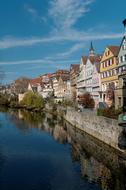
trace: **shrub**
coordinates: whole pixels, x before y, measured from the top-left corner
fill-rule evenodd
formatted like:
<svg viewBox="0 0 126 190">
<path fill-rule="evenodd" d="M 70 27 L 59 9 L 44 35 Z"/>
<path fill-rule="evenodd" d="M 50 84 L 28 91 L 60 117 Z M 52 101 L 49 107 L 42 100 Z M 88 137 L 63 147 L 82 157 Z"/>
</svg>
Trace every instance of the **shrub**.
<svg viewBox="0 0 126 190">
<path fill-rule="evenodd" d="M 0 94 L 0 105 L 9 105 L 9 96 L 6 94 Z"/>
<path fill-rule="evenodd" d="M 98 116 L 102 116 L 115 119 L 118 119 L 118 115 L 122 113 L 122 108 L 120 108 L 116 110 L 115 109 L 114 107 L 109 107 L 111 108 L 99 109 L 101 108 L 97 109 L 97 114 Z"/>
<path fill-rule="evenodd" d="M 36 93 L 31 92 L 33 91 L 28 91 L 25 95 L 22 101 L 21 100 L 21 105 L 24 105 L 28 107 L 40 108 L 44 107 L 44 101 L 43 97 Z"/>
<path fill-rule="evenodd" d="M 74 106 L 74 102 L 70 100 L 65 99 L 65 101 L 64 99 L 61 103 L 61 105 L 65 107 L 69 106 L 73 107 Z"/>
</svg>

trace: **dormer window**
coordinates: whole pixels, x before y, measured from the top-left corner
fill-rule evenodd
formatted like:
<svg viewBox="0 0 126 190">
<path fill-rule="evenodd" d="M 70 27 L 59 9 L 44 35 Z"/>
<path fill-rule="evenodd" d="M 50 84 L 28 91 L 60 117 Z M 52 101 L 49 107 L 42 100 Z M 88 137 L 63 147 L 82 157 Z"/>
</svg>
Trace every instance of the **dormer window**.
<svg viewBox="0 0 126 190">
<path fill-rule="evenodd" d="M 122 50 L 126 50 L 126 40 L 124 40 L 122 46 Z"/>
</svg>

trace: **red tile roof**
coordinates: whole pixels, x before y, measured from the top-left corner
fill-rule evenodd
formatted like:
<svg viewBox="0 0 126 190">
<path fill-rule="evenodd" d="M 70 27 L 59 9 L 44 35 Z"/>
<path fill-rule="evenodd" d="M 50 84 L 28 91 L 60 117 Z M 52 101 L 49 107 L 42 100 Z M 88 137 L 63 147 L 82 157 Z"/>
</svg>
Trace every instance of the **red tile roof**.
<svg viewBox="0 0 126 190">
<path fill-rule="evenodd" d="M 70 80 L 70 76 L 61 76 L 61 78 L 63 81 L 67 81 Z"/>
<path fill-rule="evenodd" d="M 80 71 L 79 70 L 79 64 L 71 64 L 70 69 L 70 70 L 74 70 L 76 72 Z"/>
<path fill-rule="evenodd" d="M 58 70 L 57 69 L 56 74 L 66 74 L 70 72 L 67 70 Z"/>
<path fill-rule="evenodd" d="M 30 84 L 32 85 L 36 85 L 41 83 L 42 81 L 43 80 L 39 77 L 40 78 L 35 78 L 30 80 Z"/>
<path fill-rule="evenodd" d="M 86 56 L 82 56 L 81 58 L 84 65 L 86 64 L 88 57 Z"/>
<path fill-rule="evenodd" d="M 89 60 L 90 60 L 92 64 L 97 63 L 99 63 L 101 59 L 101 55 L 96 55 L 94 56 L 89 56 Z"/>
</svg>

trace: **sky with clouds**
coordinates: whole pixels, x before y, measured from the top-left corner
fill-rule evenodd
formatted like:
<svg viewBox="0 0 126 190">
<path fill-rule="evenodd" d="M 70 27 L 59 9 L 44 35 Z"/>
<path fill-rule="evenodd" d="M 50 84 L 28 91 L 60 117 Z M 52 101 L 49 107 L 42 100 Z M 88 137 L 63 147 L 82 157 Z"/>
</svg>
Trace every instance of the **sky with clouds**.
<svg viewBox="0 0 126 190">
<path fill-rule="evenodd" d="M 32 78 L 47 72 L 53 72 L 59 69 L 69 69 L 70 64 L 79 64 L 81 55 L 87 55 L 92 40 L 96 54 L 102 53 L 107 45 L 119 45 L 124 32 L 124 28 L 121 21 L 126 17 L 126 0 L 117 1 L 117 0 L 41 0 L 12 0 L 14 1 L 6 0 L 0 0 L 0 70 L 4 71 L 5 74 L 4 83 L 8 83 L 21 76 L 25 76 Z"/>
</svg>

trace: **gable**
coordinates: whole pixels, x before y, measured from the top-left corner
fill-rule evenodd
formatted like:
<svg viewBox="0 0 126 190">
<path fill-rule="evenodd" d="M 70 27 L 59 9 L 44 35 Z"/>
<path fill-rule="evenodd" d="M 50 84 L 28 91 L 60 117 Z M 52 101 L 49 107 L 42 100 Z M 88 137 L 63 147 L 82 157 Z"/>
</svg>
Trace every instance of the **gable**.
<svg viewBox="0 0 126 190">
<path fill-rule="evenodd" d="M 124 36 L 122 40 L 120 45 L 119 52 L 118 56 L 122 55 L 124 51 L 126 54 L 126 37 Z"/>
<path fill-rule="evenodd" d="M 80 68 L 83 67 L 83 59 L 81 57 L 80 64 Z"/>
<path fill-rule="evenodd" d="M 101 62 L 103 62 L 105 60 L 110 58 L 114 56 L 114 55 L 111 50 L 107 47 L 104 52 L 102 57 Z"/>
<path fill-rule="evenodd" d="M 86 69 L 89 68 L 93 68 L 93 64 L 91 63 L 90 59 L 87 59 L 86 65 Z"/>
</svg>

